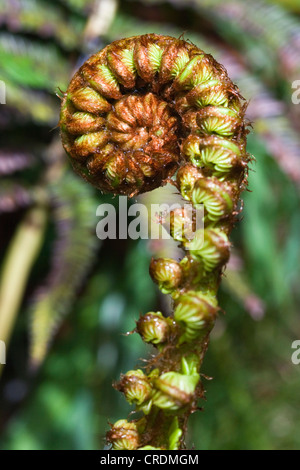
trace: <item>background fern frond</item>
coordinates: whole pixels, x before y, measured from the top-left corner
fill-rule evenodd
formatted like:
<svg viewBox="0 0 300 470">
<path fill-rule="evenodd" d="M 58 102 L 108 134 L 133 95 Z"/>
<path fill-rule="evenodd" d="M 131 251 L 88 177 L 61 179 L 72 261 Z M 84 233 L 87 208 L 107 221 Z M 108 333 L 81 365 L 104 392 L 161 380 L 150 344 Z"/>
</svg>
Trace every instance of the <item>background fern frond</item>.
<svg viewBox="0 0 300 470">
<path fill-rule="evenodd" d="M 64 88 L 67 84 L 69 73 L 69 69 L 68 65 L 65 61 L 62 54 L 54 44 L 45 44 L 31 41 L 27 38 L 3 32 L 0 35 L 0 51 L 1 69 L 0 74 L 4 80 L 9 80 L 16 84 L 33 88 L 51 91 L 53 94 L 53 83 L 58 87 Z"/>
<path fill-rule="evenodd" d="M 44 286 L 40 288 L 36 295 L 31 315 L 31 346 L 30 361 L 36 368 L 44 359 L 51 339 L 61 323 L 63 318 L 69 310 L 74 299 L 77 294 L 83 280 L 94 261 L 95 251 L 99 244 L 95 234 L 95 219 L 96 201 L 87 185 L 79 181 L 76 177 L 69 173 L 65 173 L 60 179 L 51 185 L 50 190 L 53 200 L 53 220 L 56 231 L 56 238 L 52 251 L 50 272 Z"/>
<path fill-rule="evenodd" d="M 81 38 L 80 37 L 84 26 L 85 20 L 84 16 L 68 11 L 57 1 L 48 2 L 44 0 L 16 0 L 13 2 L 8 2 L 4 0 L 0 0 L 0 24 L 5 25 L 7 29 L 13 32 L 20 32 L 28 34 L 33 34 L 42 39 L 47 40 L 53 39 L 58 42 L 61 46 L 67 50 L 73 49 L 79 46 Z"/>
</svg>

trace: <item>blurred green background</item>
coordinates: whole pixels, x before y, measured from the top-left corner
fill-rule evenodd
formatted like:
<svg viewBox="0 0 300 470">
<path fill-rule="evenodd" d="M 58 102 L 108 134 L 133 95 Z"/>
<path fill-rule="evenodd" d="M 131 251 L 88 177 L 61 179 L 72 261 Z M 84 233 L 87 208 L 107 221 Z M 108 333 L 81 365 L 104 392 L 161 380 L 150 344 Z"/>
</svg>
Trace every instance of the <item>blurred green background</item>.
<svg viewBox="0 0 300 470">
<path fill-rule="evenodd" d="M 300 80 L 300 0 L 168 0 L 118 1 L 112 0 L 15 0 L 11 2 L 0 0 L 0 78 L 6 85 L 6 104 L 0 104 L 1 147 L 0 152 L 0 252 L 2 271 L 0 295 L 9 297 L 8 307 L 0 311 L 0 340 L 8 340 L 7 363 L 3 368 L 0 383 L 0 449 L 102 449 L 108 423 L 127 416 L 130 410 L 121 394 L 112 388 L 112 382 L 153 351 L 145 346 L 137 335 L 126 336 L 141 313 L 164 308 L 165 302 L 148 276 L 148 266 L 155 247 L 146 240 L 110 240 L 102 242 L 96 238 L 96 208 L 101 202 L 118 202 L 94 190 L 74 175 L 62 150 L 57 127 L 60 101 L 55 92 L 65 90 L 74 71 L 87 57 L 113 40 L 128 36 L 154 32 L 178 37 L 182 34 L 226 66 L 231 77 L 249 101 L 248 116 L 253 126 L 247 149 L 255 158 L 250 170 L 248 191 L 243 194 L 244 209 L 231 237 L 234 246 L 219 294 L 219 302 L 223 310 L 214 329 L 202 372 L 215 379 L 204 381 L 208 400 L 200 404 L 205 410 L 191 416 L 187 447 L 198 449 L 300 449 L 300 366 L 292 363 L 292 342 L 300 338 L 299 304 L 300 228 L 300 104 L 295 103 L 296 80 Z"/>
</svg>

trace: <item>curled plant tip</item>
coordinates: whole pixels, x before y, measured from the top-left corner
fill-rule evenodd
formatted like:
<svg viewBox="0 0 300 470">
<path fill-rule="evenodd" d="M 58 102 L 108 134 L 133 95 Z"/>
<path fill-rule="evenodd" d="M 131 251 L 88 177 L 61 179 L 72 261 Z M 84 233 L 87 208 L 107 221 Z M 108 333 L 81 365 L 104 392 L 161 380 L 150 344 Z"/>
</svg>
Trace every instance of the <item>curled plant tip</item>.
<svg viewBox="0 0 300 470">
<path fill-rule="evenodd" d="M 219 229 L 208 229 L 204 230 L 200 230 L 196 232 L 194 238 L 188 243 L 187 247 L 192 257 L 202 263 L 203 269 L 206 272 L 211 272 L 215 269 L 224 265 L 228 261 L 229 257 L 230 244 L 227 235 Z"/>
<path fill-rule="evenodd" d="M 126 374 L 122 376 L 120 382 L 115 386 L 119 391 L 123 392 L 126 399 L 130 404 L 136 404 L 139 408 L 146 403 L 150 399 L 152 392 L 152 387 L 150 382 L 148 378 L 141 369 L 127 372 Z"/>
<path fill-rule="evenodd" d="M 107 437 L 112 446 L 113 450 L 135 450 L 138 448 L 140 439 L 139 434 L 138 427 L 137 423 L 133 421 L 129 422 L 125 420 L 118 420 L 115 424 L 111 426 L 111 430 L 107 433 Z"/>
<path fill-rule="evenodd" d="M 213 327 L 217 311 L 217 303 L 215 297 L 196 292 L 189 292 L 184 294 L 178 299 L 174 314 L 175 321 L 182 327 L 183 333 L 179 340 L 181 342 L 191 342 L 197 338 L 202 333 L 206 334 Z"/>
<path fill-rule="evenodd" d="M 151 343 L 154 345 L 159 345 L 165 343 L 168 339 L 171 333 L 174 322 L 169 318 L 164 318 L 161 312 L 150 312 L 141 317 L 137 322 L 136 330 L 140 335 L 145 343 Z"/>
<path fill-rule="evenodd" d="M 74 169 L 92 184 L 103 191 L 131 195 L 151 190 L 165 183 L 178 167 L 187 144 L 185 138 L 182 144 L 177 137 L 186 132 L 186 127 L 192 135 L 195 127 L 197 132 L 212 134 L 228 137 L 235 136 L 243 127 L 243 115 L 237 106 L 236 89 L 226 81 L 222 82 L 224 71 L 212 58 L 187 42 L 153 34 L 116 41 L 88 59 L 74 76 L 63 99 L 60 121 L 62 140 Z M 188 104 L 186 108 L 180 102 L 186 97 Z M 215 101 L 215 95 L 223 97 Z M 218 85 L 217 92 L 211 87 Z"/>
<path fill-rule="evenodd" d="M 191 198 L 191 194 L 195 184 L 202 174 L 193 164 L 186 164 L 179 169 L 177 173 L 177 183 L 181 190 L 181 193 L 184 198 L 189 201 Z"/>
<path fill-rule="evenodd" d="M 245 101 L 228 76 L 224 67 L 190 42 L 166 36 L 149 34 L 116 41 L 89 58 L 73 77 L 62 102 L 60 122 L 62 142 L 75 171 L 101 191 L 132 196 L 154 189 L 166 183 L 177 173 L 172 182 L 191 210 L 181 208 L 170 211 L 170 234 L 186 254 L 180 262 L 169 258 L 151 259 L 150 275 L 162 293 L 170 295 L 174 303 L 174 313 L 168 318 L 160 312 L 148 312 L 137 321 L 135 330 L 145 342 L 157 347 L 158 354 L 147 361 L 146 373 L 140 369 L 127 372 L 116 386 L 143 416 L 139 421 L 119 420 L 106 435 L 114 449 L 185 449 L 184 436 L 189 415 L 198 408 L 197 401 L 203 397 L 200 370 L 218 311 L 216 296 L 224 267 L 229 258 L 230 246 L 229 236 L 238 212 L 240 195 L 247 183 L 247 166 L 249 159 L 246 149 Z M 196 211 L 204 209 L 204 229 L 196 226 Z"/>
<path fill-rule="evenodd" d="M 158 286 L 162 293 L 167 294 L 172 294 L 174 291 L 180 284 L 182 276 L 182 270 L 179 263 L 172 259 L 162 258 L 157 259 L 152 259 L 150 266 L 150 274 L 154 282 L 158 283 Z"/>
</svg>

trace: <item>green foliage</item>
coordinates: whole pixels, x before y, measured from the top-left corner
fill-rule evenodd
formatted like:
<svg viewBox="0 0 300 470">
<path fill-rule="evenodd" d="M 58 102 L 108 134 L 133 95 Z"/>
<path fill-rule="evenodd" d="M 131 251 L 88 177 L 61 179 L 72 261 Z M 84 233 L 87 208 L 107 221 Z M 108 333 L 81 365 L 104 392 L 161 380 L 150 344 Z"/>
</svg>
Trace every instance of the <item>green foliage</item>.
<svg viewBox="0 0 300 470">
<path fill-rule="evenodd" d="M 94 232 L 96 199 L 92 195 L 89 186 L 81 184 L 71 173 L 67 173 L 50 185 L 49 189 L 53 207 L 53 222 L 55 226 L 57 237 L 51 251 L 51 264 L 46 285 L 41 287 L 34 305 L 31 316 L 31 348 L 30 361 L 35 367 L 39 366 L 44 359 L 47 352 L 49 342 L 62 320 L 62 316 L 69 311 L 72 302 L 76 296 L 78 290 L 93 260 L 98 242 Z"/>
<path fill-rule="evenodd" d="M 1 73 L 2 77 L 19 85 L 36 89 L 45 89 L 53 92 L 53 83 L 57 83 L 57 87 L 65 87 L 68 77 L 68 67 L 63 58 L 55 46 L 51 44 L 46 46 L 41 43 L 34 43 L 24 38 L 19 38 L 10 34 L 3 33 L 0 37 L 0 50 L 1 64 L 2 68 Z"/>
<path fill-rule="evenodd" d="M 0 0 L 0 8 L 1 22 L 9 27 L 12 23 L 16 32 L 35 34 L 46 39 L 52 38 L 59 42 L 65 48 L 70 49 L 79 46 L 80 36 L 84 23 L 84 19 L 72 11 L 66 12 L 66 10 L 56 2 L 49 3 L 44 0 L 17 0 L 13 3 Z"/>
</svg>

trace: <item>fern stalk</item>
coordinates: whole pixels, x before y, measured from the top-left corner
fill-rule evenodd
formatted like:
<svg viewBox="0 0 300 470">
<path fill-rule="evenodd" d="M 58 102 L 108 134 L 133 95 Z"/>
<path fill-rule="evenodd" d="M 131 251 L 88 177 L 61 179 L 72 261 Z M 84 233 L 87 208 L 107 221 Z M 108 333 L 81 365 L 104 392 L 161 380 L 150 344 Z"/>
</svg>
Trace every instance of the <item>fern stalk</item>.
<svg viewBox="0 0 300 470">
<path fill-rule="evenodd" d="M 29 210 L 17 230 L 12 241 L 4 262 L 3 268 L 0 281 L 0 339 L 8 345 L 12 331 L 24 294 L 30 271 L 39 253 L 44 236 L 47 219 L 47 212 L 46 208 L 37 206 Z"/>
</svg>

